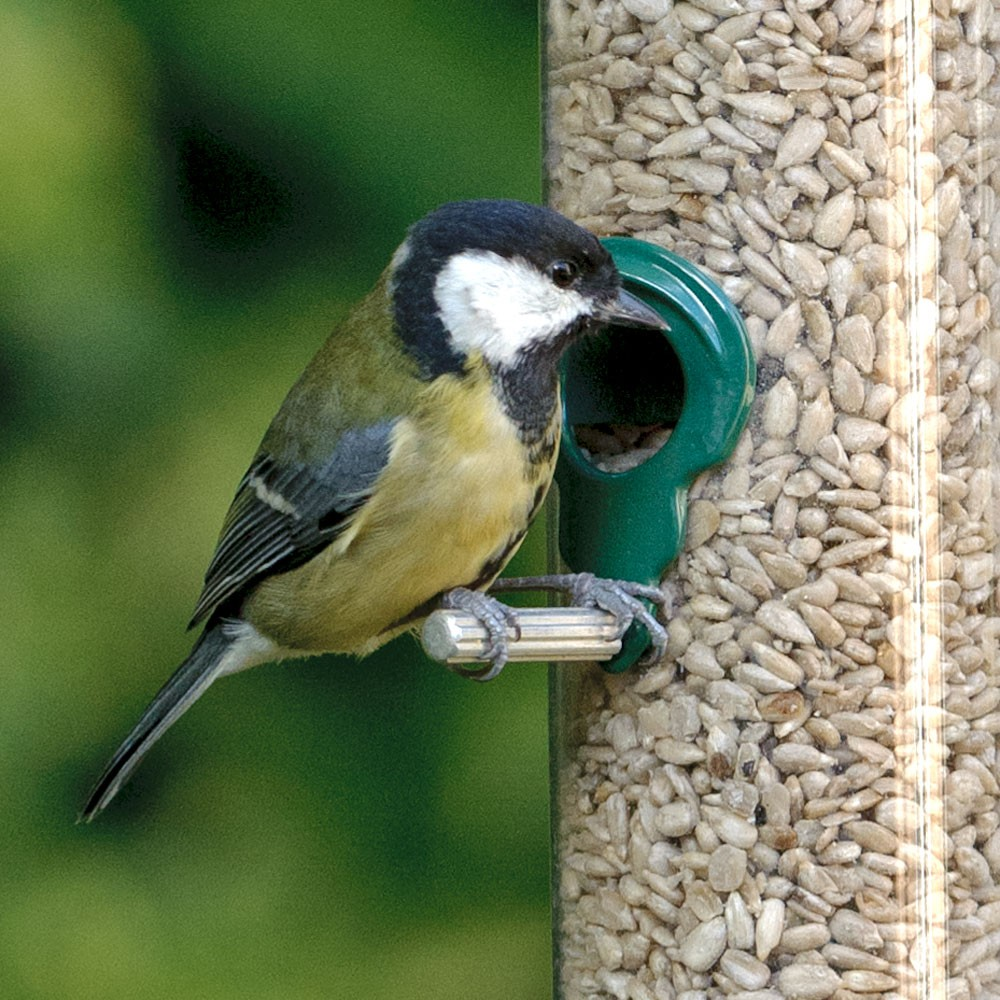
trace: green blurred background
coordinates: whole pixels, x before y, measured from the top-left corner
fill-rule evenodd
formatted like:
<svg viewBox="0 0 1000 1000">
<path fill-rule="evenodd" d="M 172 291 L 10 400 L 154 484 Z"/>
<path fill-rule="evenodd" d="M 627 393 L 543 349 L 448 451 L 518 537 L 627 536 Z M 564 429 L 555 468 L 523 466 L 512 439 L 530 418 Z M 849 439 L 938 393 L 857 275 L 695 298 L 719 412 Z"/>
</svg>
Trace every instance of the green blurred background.
<svg viewBox="0 0 1000 1000">
<path fill-rule="evenodd" d="M 0 424 L 0 603 L 7 625 L 0 685 L 0 996 L 7 998 L 351 998 L 519 1000 L 549 995 L 545 670 L 513 666 L 494 684 L 475 685 L 423 660 L 407 638 L 365 662 L 321 660 L 260 668 L 217 685 L 163 741 L 109 811 L 91 826 L 74 826 L 76 812 L 105 759 L 191 644 L 183 629 L 231 494 L 283 393 L 348 304 L 371 284 L 410 222 L 444 200 L 473 196 L 540 197 L 535 0 L 265 3 L 261 0 L 97 0 L 85 3 L 0 0 Z"/>
</svg>

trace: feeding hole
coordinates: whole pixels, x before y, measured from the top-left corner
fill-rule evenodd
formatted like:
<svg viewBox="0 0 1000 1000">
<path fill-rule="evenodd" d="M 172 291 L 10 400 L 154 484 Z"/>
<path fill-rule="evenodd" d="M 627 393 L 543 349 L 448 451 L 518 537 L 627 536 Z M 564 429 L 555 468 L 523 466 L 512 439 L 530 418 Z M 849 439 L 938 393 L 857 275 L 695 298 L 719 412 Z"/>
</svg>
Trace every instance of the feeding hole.
<svg viewBox="0 0 1000 1000">
<path fill-rule="evenodd" d="M 669 439 L 684 406 L 685 386 L 679 357 L 660 331 L 612 327 L 598 336 L 587 339 L 576 345 L 567 356 L 565 386 L 568 429 L 586 459 L 599 469 L 609 472 L 625 472 L 649 460 Z"/>
</svg>

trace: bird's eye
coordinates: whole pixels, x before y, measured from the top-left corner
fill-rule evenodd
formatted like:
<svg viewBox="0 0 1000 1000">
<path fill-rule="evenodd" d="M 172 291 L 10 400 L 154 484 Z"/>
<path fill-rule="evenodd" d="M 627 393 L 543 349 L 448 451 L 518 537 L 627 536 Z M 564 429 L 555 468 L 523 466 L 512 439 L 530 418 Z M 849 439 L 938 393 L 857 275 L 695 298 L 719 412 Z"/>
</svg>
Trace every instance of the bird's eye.
<svg viewBox="0 0 1000 1000">
<path fill-rule="evenodd" d="M 570 287 L 575 281 L 579 274 L 579 268 L 574 262 L 567 260 L 557 260 L 550 266 L 550 275 L 551 279 L 556 286 L 564 289 Z"/>
</svg>

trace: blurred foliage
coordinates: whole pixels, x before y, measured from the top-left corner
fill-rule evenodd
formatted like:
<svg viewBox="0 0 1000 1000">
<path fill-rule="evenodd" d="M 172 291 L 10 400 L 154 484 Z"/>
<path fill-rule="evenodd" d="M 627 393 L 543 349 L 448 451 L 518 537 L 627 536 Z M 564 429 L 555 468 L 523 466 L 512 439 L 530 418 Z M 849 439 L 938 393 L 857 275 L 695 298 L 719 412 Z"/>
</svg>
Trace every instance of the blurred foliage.
<svg viewBox="0 0 1000 1000">
<path fill-rule="evenodd" d="M 376 6 L 351 2 L 221 0 L 0 0 L 5 73 L 0 101 L 0 544 L 6 641 L 0 709 L 0 769 L 5 801 L 0 820 L 0 996 L 7 998 L 384 998 L 505 1000 L 548 996 L 549 970 L 545 675 L 543 669 L 513 667 L 491 685 L 470 684 L 423 660 L 407 637 L 364 662 L 325 659 L 261 668 L 219 683 L 163 741 L 109 811 L 91 826 L 74 826 L 75 812 L 105 759 L 189 646 L 183 629 L 231 493 L 283 393 L 346 305 L 372 282 L 411 222 L 439 202 L 470 196 L 539 197 L 535 4 L 524 0 L 479 4 L 423 0 Z"/>
</svg>

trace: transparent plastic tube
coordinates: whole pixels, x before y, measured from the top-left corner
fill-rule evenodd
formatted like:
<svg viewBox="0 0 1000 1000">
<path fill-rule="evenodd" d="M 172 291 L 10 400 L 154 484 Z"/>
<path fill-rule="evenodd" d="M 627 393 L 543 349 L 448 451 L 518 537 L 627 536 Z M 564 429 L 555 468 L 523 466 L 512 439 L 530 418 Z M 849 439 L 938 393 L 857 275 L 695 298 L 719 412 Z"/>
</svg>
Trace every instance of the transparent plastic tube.
<svg viewBox="0 0 1000 1000">
<path fill-rule="evenodd" d="M 759 361 L 758 397 L 732 460 L 695 483 L 685 550 L 667 578 L 677 594 L 665 660 L 650 669 L 615 677 L 571 664 L 552 668 L 557 997 L 562 999 L 675 1000 L 884 997 L 928 1000 L 1000 997 L 1000 686 L 998 593 L 1000 302 L 1000 98 L 997 69 L 1000 16 L 985 0 L 878 2 L 859 0 L 550 0 L 545 5 L 547 173 L 550 204 L 601 235 L 630 234 L 679 252 L 718 279 L 745 316 Z"/>
</svg>

